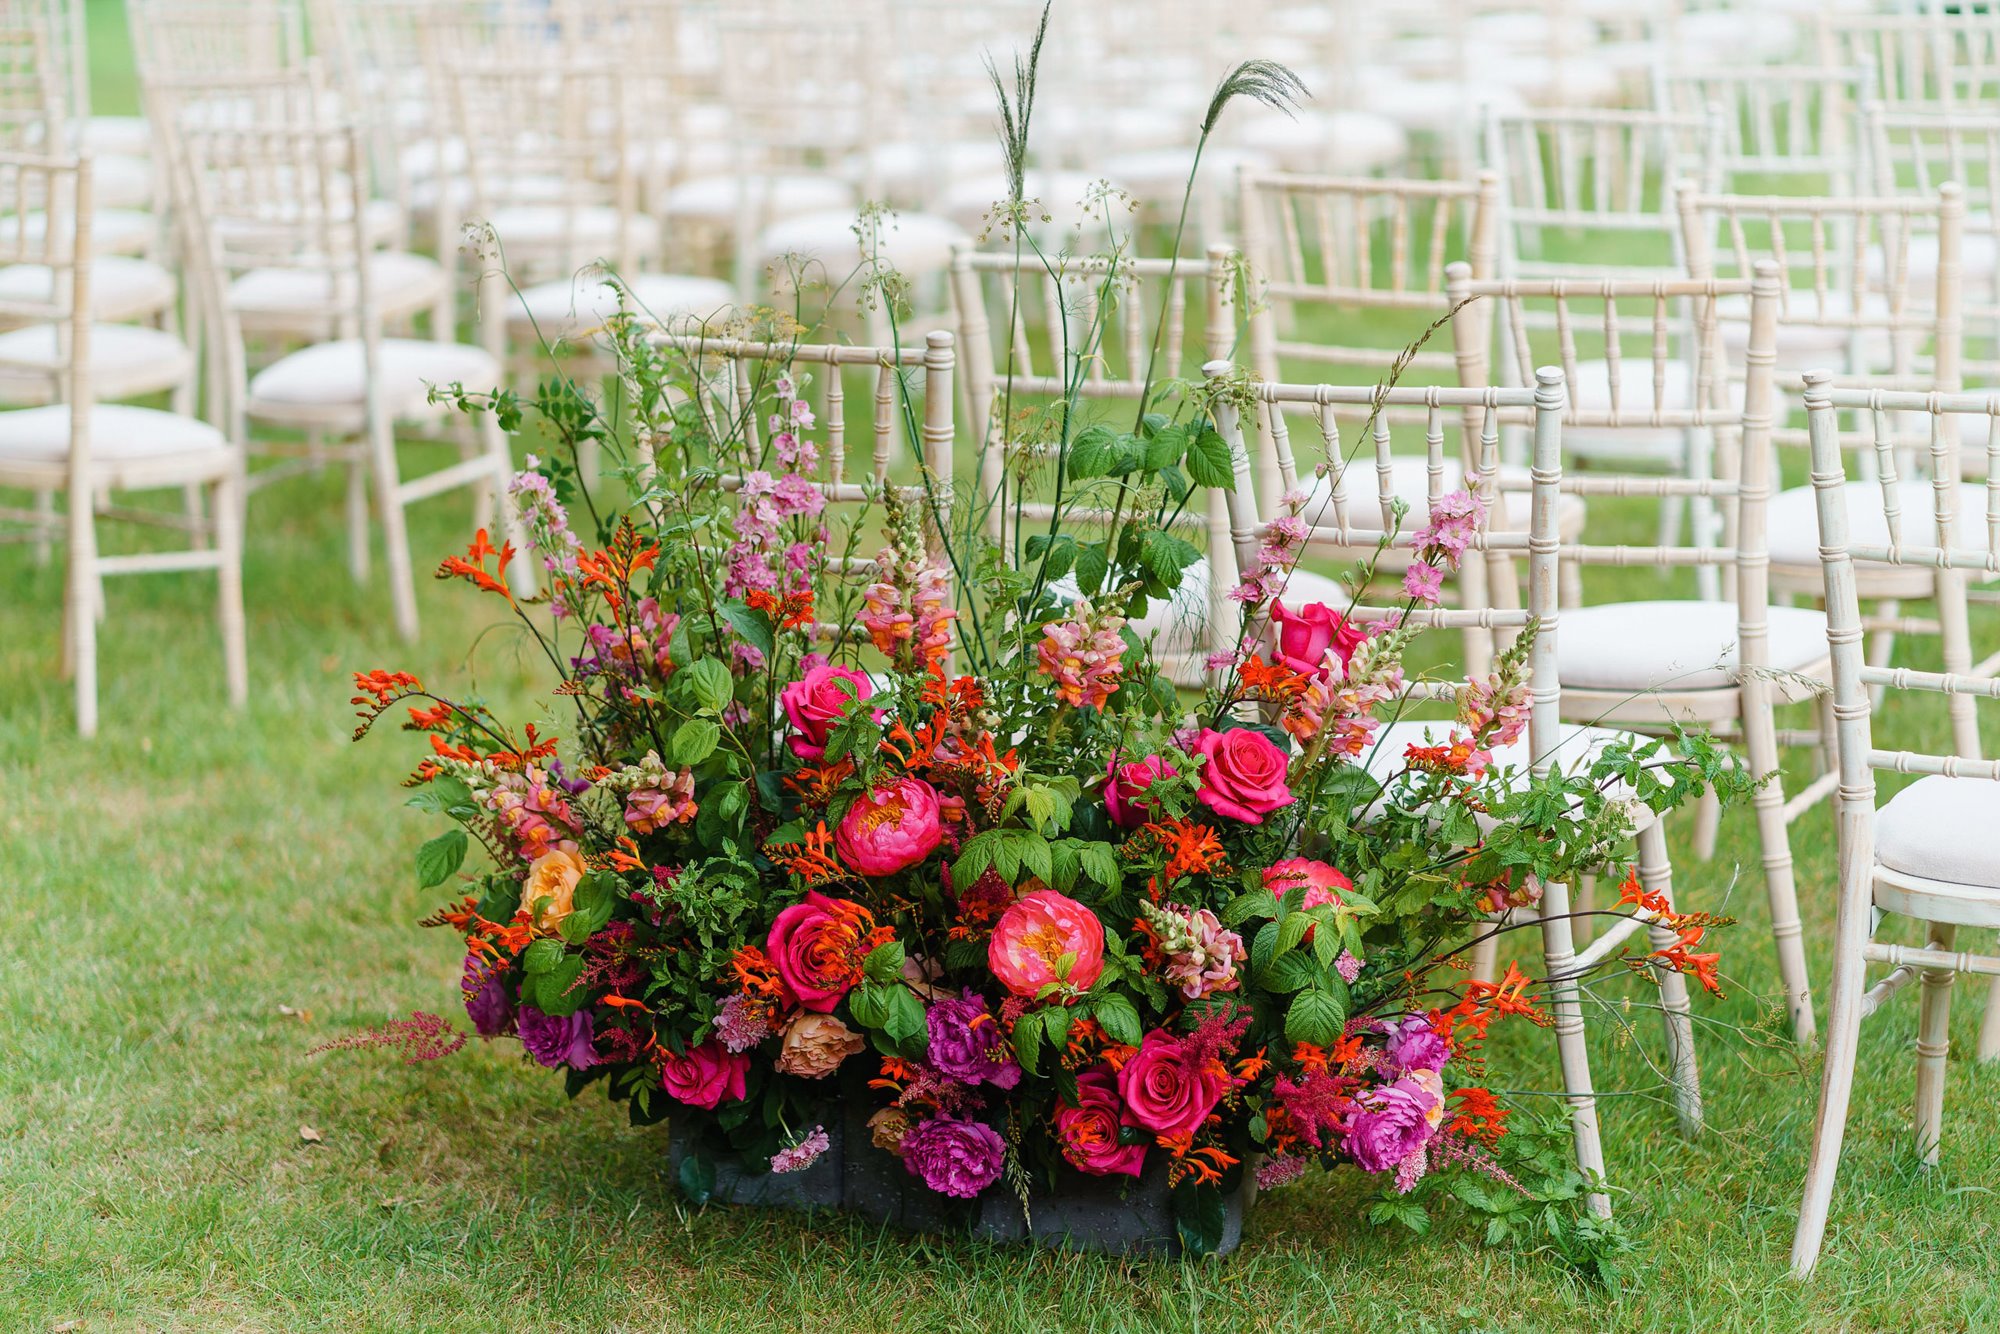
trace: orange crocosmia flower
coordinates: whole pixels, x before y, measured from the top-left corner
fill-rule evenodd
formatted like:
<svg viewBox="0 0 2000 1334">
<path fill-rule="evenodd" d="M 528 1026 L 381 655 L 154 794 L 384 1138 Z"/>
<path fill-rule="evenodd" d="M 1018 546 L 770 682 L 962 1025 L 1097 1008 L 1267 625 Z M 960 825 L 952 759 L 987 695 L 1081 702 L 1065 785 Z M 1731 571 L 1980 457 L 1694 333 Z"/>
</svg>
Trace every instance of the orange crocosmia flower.
<svg viewBox="0 0 2000 1334">
<path fill-rule="evenodd" d="M 455 707 L 448 703 L 441 702 L 428 709 L 423 709 L 413 706 L 409 707 L 410 722 L 408 726 L 414 730 L 430 730 L 448 725 Z"/>
<path fill-rule="evenodd" d="M 650 1012 L 649 1008 L 643 1001 L 614 994 L 601 997 L 598 1003 L 621 1009 L 636 1009 L 642 1012 Z"/>
<path fill-rule="evenodd" d="M 1663 893 L 1643 889 L 1636 869 L 1629 869 L 1620 885 L 1620 905 L 1629 904 L 1661 915 L 1671 911 L 1671 905 Z"/>
<path fill-rule="evenodd" d="M 845 878 L 847 873 L 832 853 L 833 837 L 822 819 L 813 830 L 806 835 L 803 845 L 796 843 L 765 847 L 766 856 L 812 885 Z"/>
<path fill-rule="evenodd" d="M 441 579 L 463 578 L 482 590 L 504 596 L 511 604 L 515 599 L 505 580 L 505 570 L 515 554 L 510 542 L 496 551 L 492 546 L 486 529 L 480 528 L 464 557 L 447 557 L 440 564 L 435 576 Z M 497 556 L 497 564 L 491 573 L 485 569 L 486 556 Z"/>
<path fill-rule="evenodd" d="M 1454 1115 L 1447 1129 L 1452 1133 L 1480 1141 L 1492 1148 L 1505 1133 L 1504 1122 L 1510 1114 L 1509 1110 L 1500 1106 L 1491 1091 L 1480 1087 L 1464 1087 L 1453 1092 Z"/>
<path fill-rule="evenodd" d="M 355 704 L 367 704 L 371 702 L 378 707 L 385 707 L 398 695 L 422 690 L 419 679 L 409 673 L 378 670 L 354 673 L 355 688 L 361 693 L 349 701 Z"/>
<path fill-rule="evenodd" d="M 1303 693 L 1309 683 L 1306 677 L 1279 664 L 1266 663 L 1259 655 L 1253 654 L 1239 668 L 1238 675 L 1246 690 L 1257 697 L 1286 703 Z"/>
<path fill-rule="evenodd" d="M 1226 854 L 1214 828 L 1183 817 L 1162 822 L 1148 822 L 1141 831 L 1152 835 L 1157 845 L 1169 853 L 1161 874 L 1168 881 L 1192 874 L 1227 874 Z"/>
<path fill-rule="evenodd" d="M 1705 927 L 1697 923 L 1681 927 L 1678 944 L 1663 950 L 1657 950 L 1646 956 L 1647 960 L 1683 974 L 1693 974 L 1705 990 L 1719 997 L 1723 995 L 1717 970 L 1721 956 L 1719 952 L 1694 953 L 1705 933 Z"/>
</svg>

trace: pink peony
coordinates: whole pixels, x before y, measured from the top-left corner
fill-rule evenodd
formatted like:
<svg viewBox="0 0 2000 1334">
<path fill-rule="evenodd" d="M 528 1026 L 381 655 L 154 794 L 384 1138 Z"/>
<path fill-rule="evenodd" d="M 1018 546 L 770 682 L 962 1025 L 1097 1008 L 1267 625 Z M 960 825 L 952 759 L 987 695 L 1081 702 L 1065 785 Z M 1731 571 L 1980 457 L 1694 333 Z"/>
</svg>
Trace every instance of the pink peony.
<svg viewBox="0 0 2000 1334">
<path fill-rule="evenodd" d="M 1088 989 L 1102 973 L 1104 937 L 1102 924 L 1089 908 L 1053 890 L 1043 889 L 1027 894 L 1014 902 L 996 924 L 989 947 L 989 966 L 996 977 L 1016 996 L 1035 997 L 1050 983 L 1064 981 L 1079 989 Z M 1066 955 L 1070 961 L 1065 975 L 1058 967 Z"/>
<path fill-rule="evenodd" d="M 1118 1072 L 1118 1090 L 1125 1103 L 1124 1122 L 1159 1135 L 1171 1137 L 1191 1135 L 1200 1128 L 1230 1087 L 1227 1072 L 1212 1064 L 1195 1065 L 1189 1058 L 1188 1042 L 1159 1028 L 1147 1033 L 1140 1047 Z"/>
<path fill-rule="evenodd" d="M 1054 1134 L 1067 1161 L 1080 1172 L 1099 1176 L 1121 1174 L 1136 1177 L 1142 1174 L 1146 1145 L 1120 1145 L 1119 1138 L 1122 1107 L 1115 1077 L 1106 1070 L 1089 1070 L 1077 1076 L 1076 1104 L 1059 1104 L 1054 1115 Z"/>
<path fill-rule="evenodd" d="M 797 757 L 804 760 L 818 760 L 823 756 L 829 735 L 850 700 L 868 700 L 874 692 L 873 683 L 865 673 L 853 668 L 821 664 L 809 668 L 800 679 L 787 684 L 780 694 L 780 702 L 793 730 L 786 743 Z"/>
<path fill-rule="evenodd" d="M 678 1056 L 668 1053 L 661 1058 L 662 1084 L 668 1094 L 685 1105 L 712 1110 L 725 1101 L 741 1101 L 745 1096 L 748 1058 L 740 1054 L 727 1052 L 712 1038 Z"/>
<path fill-rule="evenodd" d="M 1146 791 L 1157 778 L 1176 776 L 1176 771 L 1157 755 L 1123 763 L 1114 755 L 1109 767 L 1109 778 L 1104 791 L 1104 801 L 1107 813 L 1113 822 L 1123 828 L 1132 829 L 1144 824 L 1153 814 L 1143 797 Z"/>
<path fill-rule="evenodd" d="M 835 834 L 835 848 L 847 869 L 864 876 L 886 876 L 918 864 L 939 846 L 942 836 L 938 795 L 928 783 L 905 777 L 883 785 L 862 796 L 848 810 Z"/>
<path fill-rule="evenodd" d="M 1261 824 L 1264 816 L 1293 802 L 1287 782 L 1288 756 L 1262 733 L 1248 728 L 1238 728 L 1223 733 L 1204 728 L 1194 740 L 1192 750 L 1207 759 L 1201 772 L 1197 798 L 1221 815 L 1250 824 Z"/>
<path fill-rule="evenodd" d="M 1271 649 L 1273 661 L 1296 673 L 1310 677 L 1324 677 L 1332 670 L 1326 658 L 1330 648 L 1336 654 L 1344 671 L 1356 648 L 1366 637 L 1366 632 L 1323 603 L 1310 603 L 1296 610 L 1288 610 L 1280 599 L 1273 602 L 1270 612 Z"/>
</svg>

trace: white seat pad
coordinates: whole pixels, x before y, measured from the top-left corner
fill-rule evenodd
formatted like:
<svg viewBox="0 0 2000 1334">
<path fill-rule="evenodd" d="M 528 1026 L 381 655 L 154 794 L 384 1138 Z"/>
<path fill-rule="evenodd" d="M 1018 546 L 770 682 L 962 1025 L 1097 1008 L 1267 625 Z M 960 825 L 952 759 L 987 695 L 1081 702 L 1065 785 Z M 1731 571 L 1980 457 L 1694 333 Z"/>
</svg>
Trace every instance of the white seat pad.
<svg viewBox="0 0 2000 1334">
<path fill-rule="evenodd" d="M 92 406 L 89 419 L 91 457 L 97 462 L 125 462 L 228 449 L 224 433 L 198 419 L 136 406 L 99 403 Z M 0 413 L 0 459 L 53 463 L 69 456 L 72 412 L 66 403 Z"/>
<path fill-rule="evenodd" d="M 1123 183 L 1139 199 L 1159 203 L 1178 203 L 1193 165 L 1192 147 L 1166 147 L 1116 155 L 1103 160 L 1103 170 Z M 1277 157 L 1258 148 L 1213 146 L 1204 151 L 1201 164 L 1203 181 L 1212 188 L 1232 189 L 1240 169 L 1268 170 L 1277 165 Z"/>
<path fill-rule="evenodd" d="M 1357 82 L 1356 103 L 1410 131 L 1443 135 L 1467 132 L 1477 124 L 1480 106 L 1490 106 L 1496 115 L 1517 112 L 1525 106 L 1522 98 L 1512 87 L 1490 80 L 1469 84 L 1452 79 L 1410 78 L 1385 69 L 1365 71 Z"/>
<path fill-rule="evenodd" d="M 567 206 L 559 204 L 525 204 L 496 209 L 489 220 L 503 248 L 509 246 L 534 246 L 571 243 L 607 249 L 628 245 L 641 254 L 657 250 L 660 239 L 659 224 L 653 219 L 636 213 L 624 216 L 624 235 L 620 236 L 620 210 L 605 205 Z"/>
<path fill-rule="evenodd" d="M 143 326 L 114 324 L 91 326 L 88 368 L 90 397 L 101 400 L 116 400 L 160 392 L 184 382 L 195 370 L 193 352 L 175 335 Z M 56 369 L 62 362 L 55 325 L 36 325 L 0 334 L 0 403 L 27 405 L 51 402 L 50 375 L 32 368 Z"/>
<path fill-rule="evenodd" d="M 765 228 L 756 241 L 757 260 L 766 265 L 789 253 L 820 262 L 827 270 L 826 278 L 837 283 L 865 258 L 856 230 L 857 218 L 852 209 L 830 209 L 781 220 Z M 882 259 L 905 275 L 942 272 L 949 267 L 953 248 L 969 239 L 961 228 L 946 218 L 924 213 L 893 213 L 882 218 L 879 235 Z"/>
<path fill-rule="evenodd" d="M 1768 551 L 1773 565 L 1819 568 L 1820 537 L 1814 488 L 1808 485 L 1785 490 L 1774 497 L 1767 511 Z M 1844 485 L 1850 545 L 1887 546 L 1890 535 L 1879 481 L 1850 481 Z M 1936 532 L 1931 483 L 1923 478 L 1898 481 L 1901 537 L 1907 545 L 1934 545 Z M 1961 483 L 1957 517 L 1957 546 L 1984 547 L 1986 501 L 1983 483 Z"/>
<path fill-rule="evenodd" d="M 754 216 L 781 218 L 824 209 L 851 207 L 855 201 L 849 186 L 835 177 L 799 174 L 771 175 L 749 173 L 737 175 L 727 174 L 693 178 L 667 191 L 659 210 L 666 216 L 694 219 L 720 225 L 733 225 L 747 202 Z"/>
<path fill-rule="evenodd" d="M 429 387 L 462 383 L 468 391 L 483 392 L 500 386 L 502 369 L 485 350 L 472 346 L 411 339 L 383 339 L 379 346 L 380 388 L 391 411 L 398 417 L 429 415 L 433 410 L 427 404 Z M 272 407 L 333 408 L 363 406 L 365 388 L 364 347 L 358 339 L 343 339 L 313 346 L 288 355 L 254 376 L 249 385 L 251 411 Z"/>
<path fill-rule="evenodd" d="M 1235 140 L 1256 155 L 1274 160 L 1286 170 L 1342 174 L 1374 172 L 1406 159 L 1408 152 L 1407 130 L 1393 118 L 1372 111 L 1303 111 L 1295 118 L 1272 112 L 1248 116 L 1235 133 Z M 1221 179 L 1234 180 L 1233 168 L 1221 174 Z M 1178 181 L 1185 181 L 1186 165 L 1184 161 Z M 1208 155 L 1204 153 L 1203 172 L 1208 171 Z"/>
<path fill-rule="evenodd" d="M 174 276 L 164 267 L 151 261 L 127 256 L 99 256 L 92 259 L 90 278 L 92 317 L 111 324 L 153 314 L 172 304 L 178 292 Z M 0 268 L 0 302 L 49 302 L 52 294 L 53 275 L 50 267 L 33 264 L 16 264 Z"/>
<path fill-rule="evenodd" d="M 1736 686 L 1739 657 L 1736 608 L 1733 603 L 1665 600 L 1599 604 L 1562 612 L 1558 640 L 1558 678 L 1565 688 L 1631 692 L 1657 689 L 1663 692 L 1722 689 Z M 1828 655 L 1825 615 L 1814 609 L 1772 606 L 1768 610 L 1767 666 L 1782 671 L 1801 671 L 1824 661 Z"/>
<path fill-rule="evenodd" d="M 1976 778 L 1924 776 L 1897 793 L 1876 815 L 1875 860 L 1892 871 L 1979 889 L 1990 903 L 2000 896 L 2000 848 L 1992 833 L 2000 824 L 2000 782 Z"/>
<path fill-rule="evenodd" d="M 858 178 L 871 179 L 879 187 L 900 192 L 934 191 L 945 182 L 975 176 L 988 176 L 1004 167 L 1003 155 L 995 138 L 938 142 L 899 140 L 876 144 L 850 161 L 850 173 Z"/>
<path fill-rule="evenodd" d="M 341 314 L 342 310 L 332 307 L 334 294 L 331 276 L 325 269 L 264 268 L 247 271 L 229 285 L 229 305 L 242 315 L 288 315 Z M 387 251 L 370 254 L 371 295 L 378 312 L 391 315 L 428 307 L 442 291 L 447 278 L 441 265 L 430 257 L 403 252 Z"/>
<path fill-rule="evenodd" d="M 600 326 L 619 309 L 619 288 L 589 272 L 570 280 L 557 280 L 525 289 L 510 311 L 509 322 L 523 330 L 534 327 L 551 339 Z M 736 299 L 730 285 L 717 279 L 685 275 L 645 274 L 624 281 L 634 313 L 642 319 L 649 315 L 662 322 L 681 316 L 708 318 L 733 308 Z"/>
<path fill-rule="evenodd" d="M 101 207 L 93 211 L 91 226 L 93 257 L 104 255 L 138 255 L 150 248 L 155 237 L 156 221 L 151 214 L 134 209 Z M 41 242 L 47 235 L 47 214 L 33 211 L 25 216 L 26 239 L 31 243 Z M 15 243 L 21 227 L 21 220 L 11 217 L 0 221 L 0 240 Z"/>
<path fill-rule="evenodd" d="M 151 162 L 148 158 L 115 154 L 100 154 L 92 160 L 92 197 L 100 207 L 131 208 L 145 208 L 154 201 L 155 180 Z"/>
<path fill-rule="evenodd" d="M 152 149 L 152 134 L 149 122 L 142 116 L 118 115 L 92 115 L 84 125 L 85 145 L 93 154 L 114 154 L 141 157 L 149 155 Z"/>
</svg>

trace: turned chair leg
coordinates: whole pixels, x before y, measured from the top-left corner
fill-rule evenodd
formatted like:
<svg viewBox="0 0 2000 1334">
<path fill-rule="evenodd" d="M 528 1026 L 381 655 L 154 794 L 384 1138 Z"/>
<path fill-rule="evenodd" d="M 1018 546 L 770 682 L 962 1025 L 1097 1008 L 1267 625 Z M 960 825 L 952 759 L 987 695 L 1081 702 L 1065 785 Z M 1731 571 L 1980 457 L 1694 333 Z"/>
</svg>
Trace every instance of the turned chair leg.
<svg viewBox="0 0 2000 1334">
<path fill-rule="evenodd" d="M 1946 968 L 1924 968 L 1921 972 L 1921 1000 L 1916 1052 L 1915 1131 L 1921 1161 L 1928 1167 L 1939 1161 L 1947 1058 L 1949 1047 L 1949 1006 L 1956 973 Z M 1947 951 L 1953 947 L 1956 929 L 1952 924 L 1930 923 L 1928 937 L 1930 948 Z"/>
<path fill-rule="evenodd" d="M 2000 976 L 1995 976 L 1988 984 L 1987 998 L 1978 1041 L 1977 1059 L 1983 1062 L 2000 1058 Z"/>
<path fill-rule="evenodd" d="M 1823 1241 L 1842 1148 L 1853 1085 L 1866 980 L 1863 950 L 1870 933 L 1872 906 L 1866 902 L 1843 904 L 1838 918 L 1828 1006 L 1821 1093 L 1791 1258 L 1791 1273 L 1800 1280 L 1809 1277 L 1815 1267 Z"/>
<path fill-rule="evenodd" d="M 240 708 L 247 702 L 247 654 L 241 578 L 242 536 L 241 509 L 234 478 L 224 477 L 213 489 L 213 505 L 216 543 L 221 560 L 218 570 L 218 618 L 223 647 L 227 695 L 230 705 Z"/>
<path fill-rule="evenodd" d="M 1684 1137 L 1696 1138 L 1702 1129 L 1703 1111 L 1686 975 L 1674 970 L 1660 970 L 1658 979 L 1677 1117 Z M 1657 820 L 1637 836 L 1639 877 L 1645 889 L 1663 895 L 1672 904 L 1672 876 L 1663 824 Z M 1648 927 L 1650 943 L 1655 950 L 1668 949 L 1678 941 L 1676 933 L 1662 924 Z"/>
<path fill-rule="evenodd" d="M 1549 979 L 1549 999 L 1578 1166 L 1589 1185 L 1585 1204 L 1596 1215 L 1607 1218 L 1611 1215 L 1610 1197 L 1599 1187 L 1605 1178 L 1605 1166 L 1581 1004 L 1581 991 L 1574 973 L 1575 956 L 1568 886 L 1552 882 L 1545 884 L 1539 910 L 1542 925 L 1545 965 Z"/>
</svg>

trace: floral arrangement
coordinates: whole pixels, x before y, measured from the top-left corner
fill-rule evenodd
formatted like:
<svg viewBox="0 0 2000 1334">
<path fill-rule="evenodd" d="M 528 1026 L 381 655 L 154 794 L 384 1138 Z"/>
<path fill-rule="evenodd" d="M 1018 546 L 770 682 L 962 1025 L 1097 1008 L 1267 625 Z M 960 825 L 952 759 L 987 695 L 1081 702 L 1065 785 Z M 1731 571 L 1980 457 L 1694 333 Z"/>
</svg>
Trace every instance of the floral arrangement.
<svg viewBox="0 0 2000 1334">
<path fill-rule="evenodd" d="M 422 885 L 460 882 L 429 922 L 462 933 L 464 1007 L 479 1036 L 517 1039 L 529 1060 L 626 1103 L 635 1124 L 672 1118 L 674 1136 L 754 1171 L 801 1172 L 826 1152 L 839 1111 L 865 1098 L 871 1145 L 944 1199 L 1055 1189 L 1070 1174 L 1164 1183 L 1191 1248 L 1215 1246 L 1225 1191 L 1294 1183 L 1312 1166 L 1358 1170 L 1380 1183 L 1378 1218 L 1420 1222 L 1427 1193 L 1442 1192 L 1541 1235 L 1583 1192 L 1558 1126 L 1490 1091 L 1485 1044 L 1494 1023 L 1548 1024 L 1537 980 L 1511 966 L 1497 982 L 1469 977 L 1469 954 L 1503 910 L 1617 856 L 1636 802 L 1664 812 L 1712 786 L 1739 797 L 1749 780 L 1698 735 L 1619 746 L 1530 784 L 1492 757 L 1527 727 L 1530 628 L 1457 695 L 1449 739 L 1386 763 L 1373 754 L 1382 722 L 1408 708 L 1415 625 L 1283 598 L 1307 528 L 1282 522 L 1237 591 L 1246 631 L 1199 696 L 1174 690 L 1133 622 L 1150 598 L 1170 597 L 1198 555 L 1170 522 L 1193 490 L 1232 484 L 1213 399 L 1231 386 L 1163 383 L 1130 431 L 1088 422 L 1078 400 L 1046 408 L 1069 505 L 1114 503 L 1111 527 L 1052 524 L 1015 553 L 983 540 L 982 497 L 943 505 L 934 477 L 880 490 L 836 518 L 806 370 L 777 355 L 757 363 L 748 409 L 725 410 L 712 357 L 620 317 L 608 329 L 633 406 L 617 420 L 558 376 L 538 393 L 535 414 L 553 446 L 509 490 L 529 551 L 478 541 L 438 570 L 503 602 L 553 678 L 546 719 L 523 727 L 401 672 L 357 675 L 360 734 L 385 718 L 426 737 L 411 804 L 450 824 L 416 855 Z M 1430 601 L 1484 526 L 1484 502 L 1468 491 L 1433 509 L 1403 583 L 1407 608 Z M 1696 950 L 1713 919 L 1683 916 L 1676 949 L 1621 957 L 1634 972 L 1686 971 L 1713 989 L 1717 955 Z M 625 497 L 611 502 L 572 466 L 585 439 L 613 451 Z M 507 573 L 523 557 L 539 562 L 545 593 L 519 597 Z M 743 333 L 785 342 L 798 325 L 765 311 Z M 521 430 L 527 409 L 498 394 L 478 402 Z"/>
</svg>

